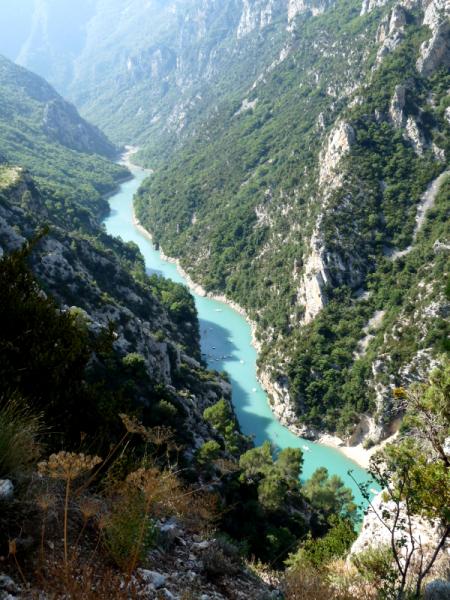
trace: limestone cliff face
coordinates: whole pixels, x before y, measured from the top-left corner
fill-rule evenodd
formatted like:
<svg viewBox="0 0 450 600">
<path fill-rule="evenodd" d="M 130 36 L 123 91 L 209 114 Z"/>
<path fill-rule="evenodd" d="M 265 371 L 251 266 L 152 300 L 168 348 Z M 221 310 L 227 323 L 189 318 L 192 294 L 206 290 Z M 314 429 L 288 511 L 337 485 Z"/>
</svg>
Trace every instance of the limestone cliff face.
<svg viewBox="0 0 450 600">
<path fill-rule="evenodd" d="M 290 22 L 294 20 L 297 15 L 306 12 L 310 12 L 314 16 L 322 13 L 334 4 L 334 0 L 289 0 L 288 5 L 288 21 Z"/>
<path fill-rule="evenodd" d="M 44 132 L 50 140 L 54 141 L 79 152 L 100 154 L 105 156 L 112 157 L 116 154 L 116 149 L 99 129 L 89 124 L 83 119 L 81 119 L 75 107 L 61 98 L 57 97 L 48 101 L 44 106 L 42 123 Z"/>
</svg>

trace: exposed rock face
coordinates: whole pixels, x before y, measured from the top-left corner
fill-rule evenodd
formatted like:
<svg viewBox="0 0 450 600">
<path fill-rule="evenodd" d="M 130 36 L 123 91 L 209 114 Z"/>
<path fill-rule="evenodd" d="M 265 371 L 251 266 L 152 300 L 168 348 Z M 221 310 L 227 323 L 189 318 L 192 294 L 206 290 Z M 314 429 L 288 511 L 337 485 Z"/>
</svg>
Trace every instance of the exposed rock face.
<svg viewBox="0 0 450 600">
<path fill-rule="evenodd" d="M 393 124 L 396 128 L 400 128 L 404 126 L 405 122 L 405 117 L 404 113 L 406 88 L 405 85 L 397 85 L 394 92 L 393 96 L 391 100 L 389 114 L 391 120 Z"/>
<path fill-rule="evenodd" d="M 381 22 L 378 28 L 377 35 L 377 41 L 381 43 L 380 49 L 378 49 L 376 62 L 379 66 L 385 56 L 395 50 L 404 37 L 404 28 L 406 24 L 406 14 L 404 10 L 400 5 L 395 5 L 390 14 L 385 17 Z"/>
<path fill-rule="evenodd" d="M 333 186 L 337 186 L 338 182 L 334 178 L 338 164 L 341 160 L 350 150 L 355 138 L 355 133 L 351 125 L 343 121 L 336 124 L 328 139 L 327 144 L 320 158 L 320 165 L 319 182 L 321 186 L 328 185 L 333 182 Z"/>
<path fill-rule="evenodd" d="M 424 2 L 425 10 L 423 24 L 428 26 L 431 31 L 431 38 L 422 44 L 420 51 L 420 56 L 417 62 L 417 68 L 420 73 L 425 76 L 429 75 L 441 65 L 448 65 L 450 62 L 450 4 L 449 0 L 432 0 L 427 3 Z"/>
<path fill-rule="evenodd" d="M 363 15 L 369 13 L 373 10 L 378 7 L 381 7 L 387 4 L 388 0 L 363 0 L 361 11 L 361 15 Z"/>
<path fill-rule="evenodd" d="M 305 263 L 303 275 L 297 297 L 300 304 L 304 305 L 305 309 L 303 320 L 303 324 L 307 324 L 313 320 L 321 310 L 326 302 L 326 296 L 324 289 L 329 280 L 326 266 L 324 260 L 324 249 L 323 242 L 316 231 L 311 239 L 309 246 L 310 252 Z"/>
<path fill-rule="evenodd" d="M 43 130 L 50 139 L 63 145 L 79 152 L 100 154 L 112 157 L 116 154 L 114 147 L 100 130 L 81 119 L 75 107 L 62 99 L 58 97 L 47 102 L 44 107 L 43 122 Z"/>
<path fill-rule="evenodd" d="M 334 0 L 289 0 L 288 9 L 288 21 L 290 22 L 294 20 L 297 15 L 309 11 L 314 16 L 321 14 L 327 10 L 331 6 L 335 3 Z"/>
<path fill-rule="evenodd" d="M 368 511 L 364 519 L 360 534 L 352 546 L 351 550 L 351 554 L 355 555 L 370 548 L 378 548 L 391 545 L 391 535 L 388 529 L 380 520 L 377 516 L 377 514 L 391 526 L 393 526 L 396 507 L 393 501 L 384 501 L 384 492 L 380 492 L 372 501 L 372 507 Z M 417 516 L 412 516 L 411 519 L 415 539 L 421 543 L 426 553 L 429 557 L 438 543 L 442 534 L 440 525 L 437 521 L 433 522 L 423 519 Z M 399 524 L 402 520 L 406 526 L 407 520 L 406 505 L 401 505 L 400 510 Z M 398 526 L 395 538 L 397 542 L 404 537 L 404 532 Z M 406 536 L 406 544 L 405 549 L 410 551 L 412 547 L 410 538 Z"/>
<path fill-rule="evenodd" d="M 243 37 L 256 29 L 262 29 L 272 22 L 274 6 L 274 0 L 242 0 L 243 6 L 242 15 L 237 30 L 237 34 L 238 39 Z"/>
</svg>

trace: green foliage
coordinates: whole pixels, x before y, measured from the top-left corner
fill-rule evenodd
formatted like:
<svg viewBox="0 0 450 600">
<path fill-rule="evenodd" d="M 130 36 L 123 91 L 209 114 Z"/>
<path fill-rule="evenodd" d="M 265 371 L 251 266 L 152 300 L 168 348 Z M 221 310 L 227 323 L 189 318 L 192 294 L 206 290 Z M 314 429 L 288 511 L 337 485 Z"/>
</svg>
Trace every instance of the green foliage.
<svg viewBox="0 0 450 600">
<path fill-rule="evenodd" d="M 419 75 L 415 67 L 420 46 L 430 31 L 419 26 L 416 13 L 408 13 L 404 39 L 374 70 L 376 29 L 389 8 L 376 10 L 361 18 L 358 3 L 340 3 L 313 19 L 301 16 L 289 56 L 255 85 L 245 99 L 256 102 L 251 110 L 242 110 L 242 93 L 225 95 L 215 114 L 205 116 L 202 127 L 198 127 L 142 187 L 135 201 L 137 214 L 169 255 L 179 257 L 184 268 L 208 290 L 224 293 L 246 309 L 257 323 L 262 347 L 258 364 L 289 376 L 290 391 L 301 422 L 335 431 L 346 438 L 352 433 L 363 412 L 375 412 L 373 388 L 367 385 L 376 355 L 388 354 L 391 358 L 386 376 L 397 381 L 400 369 L 421 349 L 430 348 L 437 352 L 447 345 L 448 325 L 437 315 L 429 325 L 426 340 L 416 335 L 417 325 L 405 326 L 397 337 L 387 335 L 403 310 L 411 314 L 421 281 L 426 280 L 439 295 L 447 280 L 444 252 L 437 256 L 432 250 L 434 241 L 448 238 L 448 205 L 441 199 L 412 252 L 395 261 L 388 256 L 390 251 L 407 248 L 413 234 L 417 204 L 428 183 L 444 168 L 429 150 L 418 156 L 400 129 L 395 129 L 386 116 L 396 85 L 407 85 L 405 115 L 418 118 L 425 137 L 446 149 L 449 127 L 443 115 L 448 102 L 448 75 L 443 68 L 428 78 Z M 304 311 L 298 296 L 298 286 L 323 195 L 316 182 L 320 146 L 325 144 L 332 124 L 341 119 L 352 125 L 356 137 L 349 154 L 342 162 L 343 188 L 331 191 L 320 227 L 329 261 L 327 305 L 311 324 L 299 327 Z M 377 309 L 386 311 L 384 322 L 362 357 L 355 357 L 359 342 L 365 335 L 364 328 Z M 342 83 L 359 86 L 358 101 L 347 106 Z M 371 294 L 362 300 L 357 294 L 367 290 Z"/>
<path fill-rule="evenodd" d="M 136 559 L 141 561 L 147 558 L 149 552 L 156 542 L 156 529 L 152 520 L 146 511 L 146 502 L 144 497 L 139 491 L 129 489 L 126 494 L 118 497 L 112 504 L 110 512 L 104 520 L 103 535 L 103 541 L 110 556 L 119 567 L 125 571 L 129 568 L 130 563 Z M 143 522 L 145 522 L 144 533 L 141 540 Z M 137 549 L 135 544 L 141 539 L 140 545 Z"/>
<path fill-rule="evenodd" d="M 251 449 L 241 455 L 239 465 L 242 471 L 242 480 L 257 481 L 258 497 L 259 501 L 266 510 L 276 510 L 282 507 L 288 490 L 298 488 L 303 459 L 301 449 L 288 448 L 281 451 L 275 461 L 272 456 L 273 452 L 270 442 L 265 442 L 262 446 Z"/>
<path fill-rule="evenodd" d="M 403 401 L 406 412 L 405 422 L 398 441 L 387 445 L 371 458 L 370 472 L 384 490 L 381 507 L 377 511 L 377 515 L 390 534 L 390 552 L 394 560 L 394 574 L 387 569 L 386 582 L 388 593 L 393 587 L 397 598 L 405 598 L 410 594 L 412 598 L 420 598 L 424 579 L 432 568 L 450 533 L 450 468 L 445 446 L 450 430 L 448 411 L 450 396 L 450 362 L 443 358 L 444 365 L 433 374 L 428 384 L 415 385 L 408 391 L 398 387 L 394 394 Z M 439 533 L 427 547 L 417 538 L 413 522 L 419 515 L 432 527 L 439 523 Z M 359 486 L 365 496 L 369 496 L 366 486 Z M 385 598 L 393 597 L 386 593 Z"/>
<path fill-rule="evenodd" d="M 334 475 L 330 477 L 328 471 L 325 467 L 319 467 L 313 474 L 310 479 L 305 482 L 303 489 L 305 495 L 309 500 L 312 506 L 323 511 L 325 515 L 340 515 L 346 519 L 353 520 L 356 518 L 356 508 L 351 490 L 345 487 L 342 481 L 338 476 Z"/>
<path fill-rule="evenodd" d="M 200 447 L 196 455 L 197 460 L 200 465 L 208 465 L 212 463 L 219 456 L 221 448 L 219 443 L 214 440 L 208 440 Z"/>
<path fill-rule="evenodd" d="M 297 567 L 307 562 L 317 568 L 323 567 L 334 559 L 342 557 L 346 555 L 357 536 L 354 530 L 353 525 L 349 520 L 340 518 L 336 516 L 330 519 L 331 526 L 327 533 L 323 537 L 315 539 L 309 536 L 306 541 L 302 543 L 300 550 L 294 554 L 291 554 L 285 562 L 288 567 Z"/>
<path fill-rule="evenodd" d="M 49 85 L 38 77 L 0 56 L 0 142 L 3 157 L 11 164 L 23 166 L 33 174 L 45 193 L 53 211 L 68 223 L 68 210 L 73 213 L 74 209 L 69 203 L 73 203 L 82 219 L 88 221 L 88 214 L 98 216 L 107 212 L 107 204 L 104 195 L 114 190 L 118 182 L 129 175 L 128 169 L 107 160 L 115 155 L 115 149 L 98 130 L 82 121 L 73 107 L 63 101 Z M 51 111 L 55 107 L 54 125 L 46 121 L 44 114 Z M 90 148 L 83 149 L 77 144 L 80 139 L 89 139 Z M 71 228 L 76 224 L 73 218 Z"/>
<path fill-rule="evenodd" d="M 237 431 L 238 425 L 234 414 L 232 413 L 230 405 L 223 398 L 212 406 L 205 409 L 203 415 L 204 419 L 223 436 L 225 443 L 225 448 L 232 454 L 237 454 L 242 445 L 243 438 Z"/>
<path fill-rule="evenodd" d="M 389 546 L 386 545 L 377 547 L 370 547 L 366 550 L 357 554 L 351 556 L 351 560 L 362 576 L 379 590 L 380 600 L 388 600 L 395 597 L 396 592 L 397 574 L 393 565 L 393 555 Z"/>
</svg>

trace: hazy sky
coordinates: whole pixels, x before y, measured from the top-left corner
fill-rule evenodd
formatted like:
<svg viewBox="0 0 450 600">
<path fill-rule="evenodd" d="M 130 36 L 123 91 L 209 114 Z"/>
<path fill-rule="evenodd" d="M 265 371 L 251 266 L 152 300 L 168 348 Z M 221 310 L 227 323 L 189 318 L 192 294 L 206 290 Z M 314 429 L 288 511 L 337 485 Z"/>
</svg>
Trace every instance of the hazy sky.
<svg viewBox="0 0 450 600">
<path fill-rule="evenodd" d="M 30 32 L 34 9 L 35 0 L 0 0 L 0 53 L 5 55 L 14 60 L 18 55 Z"/>
</svg>

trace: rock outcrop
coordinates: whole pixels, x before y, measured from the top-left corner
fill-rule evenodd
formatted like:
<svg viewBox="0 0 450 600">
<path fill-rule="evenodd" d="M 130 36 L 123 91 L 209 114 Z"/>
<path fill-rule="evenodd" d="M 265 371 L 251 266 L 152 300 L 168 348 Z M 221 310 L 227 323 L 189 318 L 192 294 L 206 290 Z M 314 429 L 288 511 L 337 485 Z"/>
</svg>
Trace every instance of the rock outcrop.
<svg viewBox="0 0 450 600">
<path fill-rule="evenodd" d="M 420 51 L 420 55 L 417 61 L 417 69 L 423 76 L 428 76 L 440 66 L 450 64 L 450 2 L 447 0 L 433 0 L 424 4 L 425 10 L 423 24 L 428 26 L 431 31 L 431 35 L 430 39 L 422 44 Z"/>
<path fill-rule="evenodd" d="M 395 503 L 391 500 L 385 500 L 385 492 L 380 492 L 373 499 L 367 513 L 364 518 L 361 530 L 358 537 L 351 547 L 350 555 L 356 555 L 372 548 L 391 547 L 391 534 L 389 530 L 393 526 L 397 510 Z M 424 556 L 430 558 L 441 538 L 442 534 L 441 525 L 436 521 L 431 521 L 415 515 L 411 516 L 411 528 L 414 533 L 414 541 L 401 529 L 409 527 L 405 504 L 401 504 L 397 525 L 394 536 L 397 544 L 405 544 L 400 552 L 401 557 L 405 552 L 411 552 L 413 542 L 417 551 L 421 546 L 424 552 Z M 443 551 L 443 555 L 447 555 L 447 547 Z M 383 521 L 389 526 L 386 526 Z"/>
</svg>

